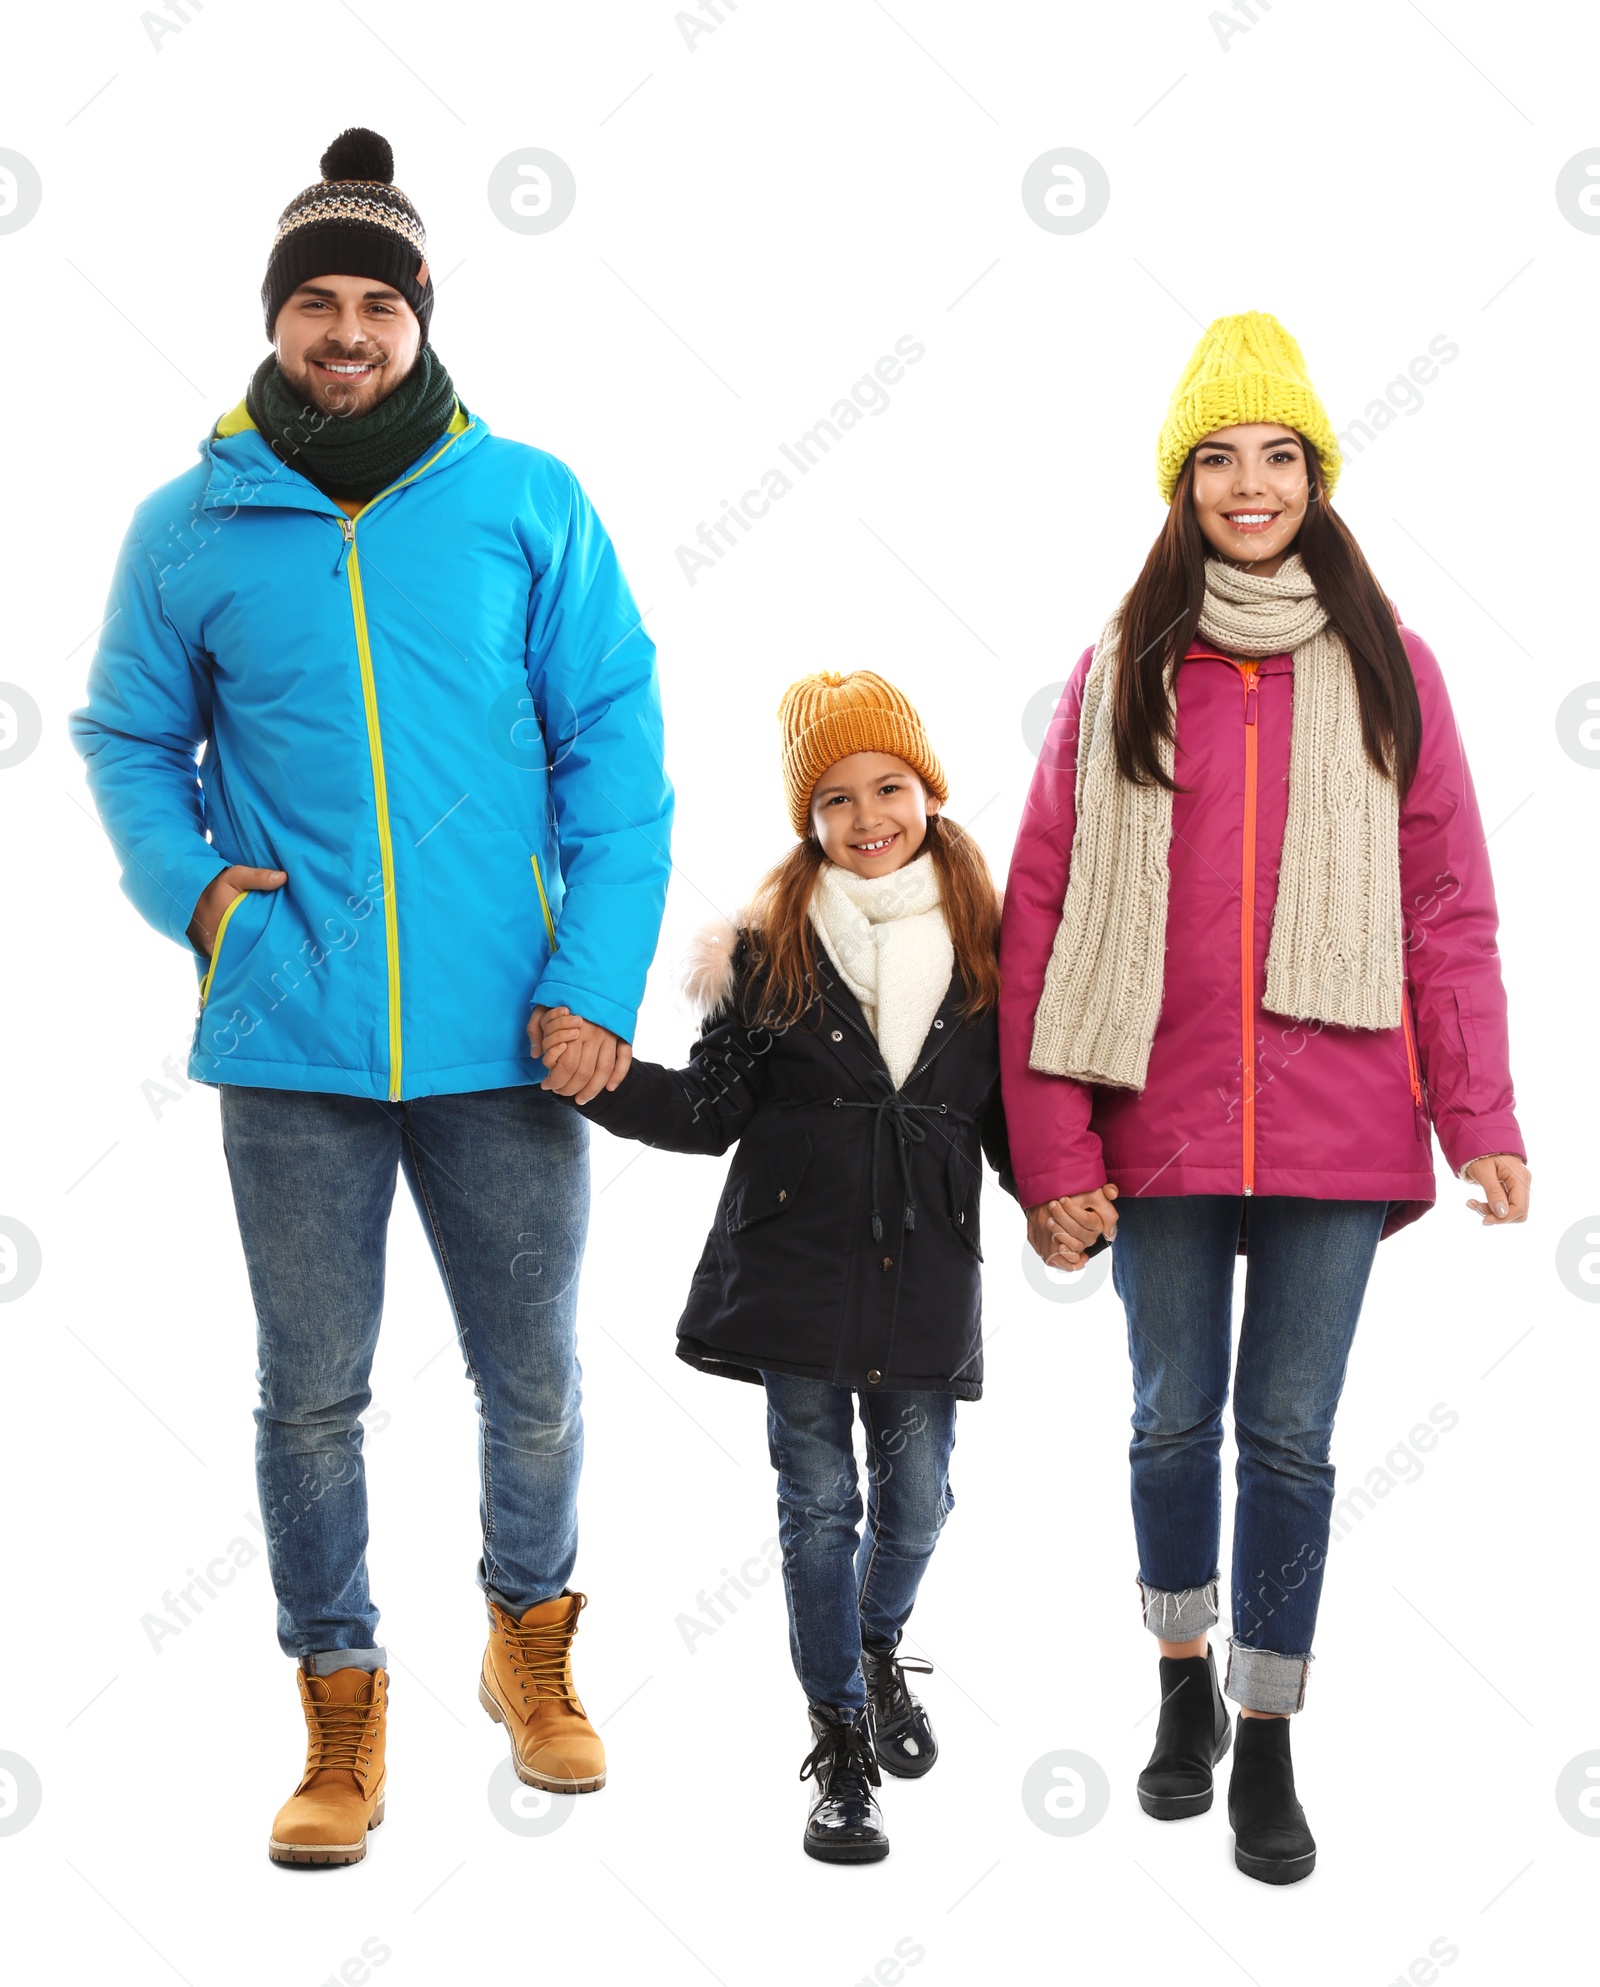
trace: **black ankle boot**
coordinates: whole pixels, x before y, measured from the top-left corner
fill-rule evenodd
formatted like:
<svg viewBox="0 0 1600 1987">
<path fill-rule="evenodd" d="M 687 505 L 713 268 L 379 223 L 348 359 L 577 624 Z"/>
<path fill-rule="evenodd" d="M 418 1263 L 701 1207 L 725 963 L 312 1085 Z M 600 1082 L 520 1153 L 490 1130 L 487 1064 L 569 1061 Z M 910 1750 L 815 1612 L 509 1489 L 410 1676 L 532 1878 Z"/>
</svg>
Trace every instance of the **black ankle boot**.
<svg viewBox="0 0 1600 1987">
<path fill-rule="evenodd" d="M 877 1861 L 888 1855 L 890 1845 L 872 1789 L 881 1783 L 872 1741 L 867 1708 L 854 1712 L 814 1702 L 808 1707 L 815 1746 L 802 1765 L 799 1778 L 815 1780 L 815 1791 L 803 1839 L 805 1853 L 820 1860 L 852 1863 Z"/>
<path fill-rule="evenodd" d="M 932 1673 L 932 1665 L 912 1658 L 899 1658 L 893 1645 L 876 1645 L 863 1641 L 861 1659 L 875 1752 L 882 1770 L 898 1778 L 917 1778 L 929 1771 L 938 1757 L 938 1747 L 926 1711 L 905 1685 L 905 1672 Z"/>
<path fill-rule="evenodd" d="M 1214 1654 L 1209 1648 L 1203 1657 L 1159 1658 L 1161 1705 L 1154 1750 L 1136 1785 L 1141 1806 L 1147 1814 L 1160 1819 L 1178 1819 L 1209 1811 L 1213 1800 L 1213 1767 L 1227 1752 L 1231 1739 L 1229 1717 L 1217 1679 Z"/>
<path fill-rule="evenodd" d="M 1247 1717 L 1239 1716 L 1228 1803 L 1229 1819 L 1235 1833 L 1236 1867 L 1252 1878 L 1272 1884 L 1290 1884 L 1310 1875 L 1316 1864 L 1316 1846 L 1295 1791 L 1288 1717 Z"/>
</svg>

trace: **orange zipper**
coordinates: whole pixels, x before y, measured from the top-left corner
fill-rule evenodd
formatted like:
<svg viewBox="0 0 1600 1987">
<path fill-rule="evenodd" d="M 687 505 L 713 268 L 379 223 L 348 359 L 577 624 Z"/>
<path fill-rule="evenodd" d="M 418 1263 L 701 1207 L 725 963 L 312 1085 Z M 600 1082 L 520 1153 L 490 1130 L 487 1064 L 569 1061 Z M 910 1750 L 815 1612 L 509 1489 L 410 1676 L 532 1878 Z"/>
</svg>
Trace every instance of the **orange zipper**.
<svg viewBox="0 0 1600 1987">
<path fill-rule="evenodd" d="M 1257 689 L 1258 663 L 1238 663 L 1245 690 L 1245 777 L 1241 907 L 1241 986 L 1243 1090 L 1242 1109 L 1242 1190 L 1245 1197 L 1253 1195 L 1255 1154 L 1254 927 L 1256 832 L 1258 763 Z"/>
<path fill-rule="evenodd" d="M 1408 990 L 1402 986 L 1402 1026 L 1405 1044 L 1410 1088 L 1419 1139 L 1428 1139 L 1429 1129 L 1424 1104 L 1411 1016 Z"/>
<path fill-rule="evenodd" d="M 1403 988 L 1402 997 L 1402 1024 L 1406 1050 L 1410 1086 L 1413 1103 L 1420 1107 L 1422 1100 L 1422 1094 L 1409 1008 L 1409 1000 Z"/>
</svg>

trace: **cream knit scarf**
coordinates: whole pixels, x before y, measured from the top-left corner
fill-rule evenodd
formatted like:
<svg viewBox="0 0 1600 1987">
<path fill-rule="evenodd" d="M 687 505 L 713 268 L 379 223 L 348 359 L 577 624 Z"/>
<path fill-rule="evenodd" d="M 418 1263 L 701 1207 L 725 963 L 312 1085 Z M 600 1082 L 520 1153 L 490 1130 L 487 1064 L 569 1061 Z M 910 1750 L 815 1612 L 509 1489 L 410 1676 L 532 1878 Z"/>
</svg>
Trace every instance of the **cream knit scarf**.
<svg viewBox="0 0 1600 1987">
<path fill-rule="evenodd" d="M 942 906 L 938 872 L 926 851 L 895 872 L 864 878 L 829 861 L 823 865 L 809 906 L 811 919 L 833 964 L 862 1009 L 898 1090 L 910 1073 L 949 986 L 954 963 L 953 947 Z"/>
<path fill-rule="evenodd" d="M 1293 675 L 1288 801 L 1263 1000 L 1268 1011 L 1296 1019 L 1375 1029 L 1400 1026 L 1403 974 L 1397 790 L 1365 753 L 1354 675 L 1345 643 L 1331 626 L 1298 554 L 1269 579 L 1208 559 L 1200 631 L 1227 654 L 1251 658 L 1292 651 Z M 1163 992 L 1173 804 L 1168 789 L 1130 784 L 1118 772 L 1112 742 L 1113 684 L 1121 607 L 1097 643 L 1084 691 L 1076 773 L 1076 820 L 1066 897 L 1035 1018 L 1030 1067 L 1136 1091 L 1143 1088 Z M 1161 764 L 1172 774 L 1171 741 L 1162 746 Z"/>
</svg>

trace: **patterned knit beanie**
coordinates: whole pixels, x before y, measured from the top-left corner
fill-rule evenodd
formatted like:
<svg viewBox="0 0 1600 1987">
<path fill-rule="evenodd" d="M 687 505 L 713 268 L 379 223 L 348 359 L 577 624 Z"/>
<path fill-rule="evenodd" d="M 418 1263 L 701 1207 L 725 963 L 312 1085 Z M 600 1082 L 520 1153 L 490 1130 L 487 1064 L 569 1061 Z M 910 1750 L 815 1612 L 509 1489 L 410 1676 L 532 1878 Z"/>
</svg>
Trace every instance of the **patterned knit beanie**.
<svg viewBox="0 0 1600 1987">
<path fill-rule="evenodd" d="M 929 742 L 917 711 L 899 690 L 872 671 L 860 670 L 847 674 L 825 671 L 799 679 L 785 691 L 778 713 L 783 735 L 783 775 L 790 816 L 797 836 L 804 840 L 809 831 L 811 796 L 823 771 L 854 752 L 876 750 L 904 760 L 919 776 L 930 793 L 942 805 L 949 795 L 945 772 Z"/>
<path fill-rule="evenodd" d="M 1170 505 L 1176 481 L 1192 448 L 1208 435 L 1227 426 L 1279 422 L 1298 431 L 1318 452 L 1326 495 L 1331 495 L 1341 469 L 1341 451 L 1330 420 L 1310 381 L 1299 345 L 1271 314 L 1251 312 L 1215 319 L 1198 342 L 1173 395 L 1157 446 L 1158 482 L 1163 500 Z"/>
<path fill-rule="evenodd" d="M 278 311 L 300 283 L 331 273 L 371 277 L 399 291 L 420 320 L 423 346 L 427 344 L 434 292 L 428 268 L 423 224 L 407 197 L 393 184 L 393 152 L 387 141 L 372 130 L 356 127 L 343 131 L 320 158 L 321 180 L 301 191 L 280 215 L 261 292 L 268 338 L 272 340 Z"/>
</svg>

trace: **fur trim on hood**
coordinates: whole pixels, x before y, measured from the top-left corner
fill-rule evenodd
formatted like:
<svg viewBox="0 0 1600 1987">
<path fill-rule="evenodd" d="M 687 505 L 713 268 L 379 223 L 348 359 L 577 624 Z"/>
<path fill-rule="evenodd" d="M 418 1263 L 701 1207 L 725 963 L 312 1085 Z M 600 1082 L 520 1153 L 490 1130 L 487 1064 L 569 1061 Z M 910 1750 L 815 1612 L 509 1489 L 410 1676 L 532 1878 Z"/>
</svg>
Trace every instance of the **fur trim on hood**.
<svg viewBox="0 0 1600 1987">
<path fill-rule="evenodd" d="M 749 925 L 749 911 L 741 910 L 734 919 L 718 916 L 700 927 L 690 939 L 683 965 L 680 987 L 697 1025 L 701 1025 L 731 997 L 734 985 L 734 954 L 741 932 Z"/>
</svg>

